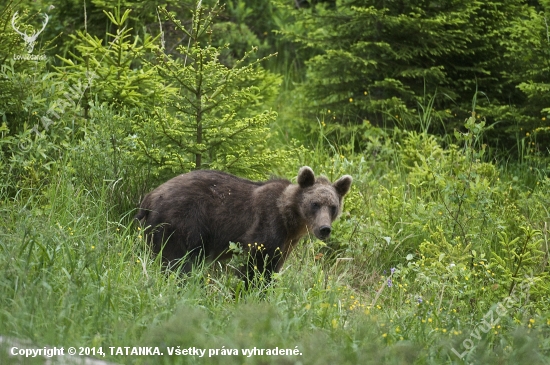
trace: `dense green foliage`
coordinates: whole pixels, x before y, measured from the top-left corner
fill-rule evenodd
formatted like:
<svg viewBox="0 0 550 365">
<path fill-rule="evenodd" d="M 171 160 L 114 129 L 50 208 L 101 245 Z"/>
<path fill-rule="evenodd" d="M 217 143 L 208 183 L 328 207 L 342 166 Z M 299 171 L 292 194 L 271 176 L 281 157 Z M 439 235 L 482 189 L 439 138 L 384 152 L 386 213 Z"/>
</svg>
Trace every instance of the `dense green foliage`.
<svg viewBox="0 0 550 365">
<path fill-rule="evenodd" d="M 269 1 L 229 0 L 220 5 L 212 1 L 60 1 L 52 7 L 40 1 L 13 0 L 0 7 L 0 335 L 50 346 L 102 347 L 108 360 L 126 364 L 273 363 L 333 364 L 483 364 L 550 363 L 550 287 L 549 274 L 550 174 L 548 142 L 550 117 L 548 1 Z M 302 164 L 332 179 L 349 173 L 355 180 L 328 243 L 308 237 L 301 243 L 270 286 L 245 289 L 233 271 L 242 256 L 227 263 L 206 264 L 184 278 L 166 271 L 150 253 L 142 232 L 131 220 L 143 194 L 172 176 L 198 168 L 219 169 L 257 180 L 277 175 L 293 179 Z M 127 356 L 109 352 L 111 346 L 160 346 L 164 357 Z M 206 357 L 168 356 L 166 347 L 207 349 Z M 241 349 L 290 349 L 301 354 L 245 356 Z M 32 52 L 13 26 L 28 36 L 42 27 L 46 13 L 50 17 Z M 23 359 L 9 356 L 0 342 L 0 364 L 22 363 Z M 208 349 L 223 349 L 240 354 L 208 356 Z M 44 363 L 36 357 L 27 363 Z"/>
<path fill-rule="evenodd" d="M 540 12 L 521 1 L 391 1 L 338 1 L 336 7 L 319 7 L 302 13 L 297 20 L 299 27 L 294 24 L 282 29 L 287 36 L 300 44 L 313 55 L 307 62 L 307 79 L 303 85 L 304 103 L 310 113 L 329 113 L 333 122 L 359 124 L 366 120 L 376 125 L 427 129 L 427 125 L 420 125 L 418 115 L 433 107 L 432 116 L 437 123 L 432 123 L 430 130 L 442 134 L 452 132 L 471 111 L 471 100 L 476 96 L 483 115 L 495 129 L 486 136 L 495 145 L 505 148 L 516 141 L 516 132 L 538 130 L 540 140 L 548 141 L 547 131 L 541 125 L 547 126 L 548 102 L 543 95 L 547 94 L 548 69 L 547 62 L 550 45 L 546 20 L 548 10 L 546 2 L 540 2 Z"/>
<path fill-rule="evenodd" d="M 308 60 L 308 81 L 304 88 L 316 106 L 332 110 L 341 121 L 361 122 L 365 118 L 380 125 L 388 114 L 398 122 L 410 114 L 414 115 L 418 104 L 423 105 L 424 98 L 437 92 L 447 99 L 438 100 L 442 106 L 452 105 L 452 100 L 458 107 L 469 101 L 477 88 L 486 91 L 491 99 L 502 94 L 508 97 L 509 92 L 499 78 L 505 59 L 496 56 L 501 54 L 503 49 L 500 45 L 509 35 L 501 29 L 520 14 L 521 7 L 519 1 L 497 2 L 457 1 L 397 1 L 393 2 L 359 1 L 341 1 L 335 10 L 330 9 L 308 14 L 304 17 L 304 28 L 314 30 L 307 32 L 307 37 L 296 39 L 320 53 Z M 448 120 L 453 116 L 443 114 Z"/>
</svg>

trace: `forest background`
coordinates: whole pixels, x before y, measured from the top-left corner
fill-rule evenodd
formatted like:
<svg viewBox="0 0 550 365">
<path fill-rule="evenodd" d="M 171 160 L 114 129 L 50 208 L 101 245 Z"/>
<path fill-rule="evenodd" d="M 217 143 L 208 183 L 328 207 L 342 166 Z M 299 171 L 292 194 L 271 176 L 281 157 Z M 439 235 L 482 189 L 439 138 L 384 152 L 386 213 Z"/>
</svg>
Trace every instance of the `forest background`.
<svg viewBox="0 0 550 365">
<path fill-rule="evenodd" d="M 7 0 L 0 7 L 0 335 L 51 346 L 103 348 L 106 360 L 122 363 L 155 363 L 460 364 L 550 364 L 550 283 L 549 279 L 550 167 L 550 1 L 405 1 L 319 1 L 287 0 L 179 1 L 71 0 L 55 1 Z M 306 238 L 271 285 L 246 289 L 231 270 L 235 263 L 206 265 L 186 277 L 165 273 L 158 259 L 151 256 L 141 231 L 131 220 L 143 195 L 170 177 L 196 169 L 219 169 L 255 180 L 281 176 L 293 179 L 303 164 L 332 179 L 349 173 L 355 181 L 329 243 Z M 115 346 L 154 346 L 226 350 L 232 356 L 125 356 L 108 352 Z M 246 357 L 242 349 L 299 349 L 298 355 Z M 1 363 L 42 363 L 43 359 L 21 359 L 0 351 Z"/>
</svg>

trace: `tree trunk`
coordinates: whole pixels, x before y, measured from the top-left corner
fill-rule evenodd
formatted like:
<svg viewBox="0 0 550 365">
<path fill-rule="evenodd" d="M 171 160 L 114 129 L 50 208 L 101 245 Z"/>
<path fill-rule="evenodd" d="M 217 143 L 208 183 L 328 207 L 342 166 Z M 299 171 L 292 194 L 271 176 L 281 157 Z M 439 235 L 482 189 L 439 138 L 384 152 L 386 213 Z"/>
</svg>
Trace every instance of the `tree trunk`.
<svg viewBox="0 0 550 365">
<path fill-rule="evenodd" d="M 196 143 L 201 145 L 202 141 L 202 111 L 200 108 L 197 112 L 196 121 L 197 121 L 196 138 Z M 202 154 L 198 151 L 195 156 L 196 158 L 196 164 L 195 169 L 198 170 L 201 168 L 202 158 Z"/>
</svg>

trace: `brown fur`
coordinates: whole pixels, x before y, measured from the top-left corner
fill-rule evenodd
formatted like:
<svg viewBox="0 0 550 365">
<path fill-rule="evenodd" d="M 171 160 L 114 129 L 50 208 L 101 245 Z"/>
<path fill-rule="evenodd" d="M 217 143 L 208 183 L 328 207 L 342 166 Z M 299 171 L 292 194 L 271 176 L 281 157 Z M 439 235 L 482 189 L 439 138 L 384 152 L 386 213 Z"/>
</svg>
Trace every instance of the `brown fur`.
<svg viewBox="0 0 550 365">
<path fill-rule="evenodd" d="M 341 211 L 343 197 L 349 190 L 353 178 L 346 174 L 332 185 L 328 179 L 321 177 L 316 179 L 312 170 L 306 166 L 300 169 L 296 185 L 287 180 L 272 180 L 265 182 L 254 182 L 217 171 L 195 171 L 178 176 L 159 186 L 144 198 L 136 218 L 146 227 L 155 253 L 161 253 L 164 262 L 171 268 L 183 258 L 187 259 L 181 269 L 186 273 L 197 259 L 222 259 L 228 256 L 229 242 L 241 243 L 244 248 L 253 247 L 250 251 L 253 258 L 248 271 L 248 279 L 252 278 L 254 266 L 268 278 L 280 269 L 285 259 L 296 244 L 308 231 L 323 240 L 329 237 L 332 223 Z M 261 245 L 262 249 L 259 253 L 253 248 Z"/>
</svg>

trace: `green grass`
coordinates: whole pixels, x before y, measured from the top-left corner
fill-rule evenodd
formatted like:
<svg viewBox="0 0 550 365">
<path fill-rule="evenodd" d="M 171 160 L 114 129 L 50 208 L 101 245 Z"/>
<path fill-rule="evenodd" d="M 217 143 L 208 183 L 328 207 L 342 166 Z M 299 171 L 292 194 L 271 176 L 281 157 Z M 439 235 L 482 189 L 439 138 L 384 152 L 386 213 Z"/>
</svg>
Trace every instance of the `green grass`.
<svg viewBox="0 0 550 365">
<path fill-rule="evenodd" d="M 359 153 L 322 135 L 313 151 L 297 158 L 332 179 L 349 172 L 355 179 L 331 243 L 326 244 L 310 238 L 304 240 L 269 288 L 244 291 L 229 267 L 219 263 L 197 269 L 186 278 L 163 272 L 160 262 L 151 256 L 140 230 L 130 222 L 134 211 L 118 212 L 108 182 L 91 190 L 61 168 L 52 173 L 51 182 L 35 190 L 21 190 L 15 197 L 4 194 L 0 208 L 0 334 L 32 341 L 38 346 L 102 347 L 107 359 L 118 363 L 155 364 L 296 364 L 457 364 L 550 363 L 548 265 L 549 180 L 540 174 L 532 176 L 526 168 L 520 178 L 482 160 L 477 151 L 459 147 L 443 149 L 436 140 L 423 135 L 401 133 L 388 136 L 371 129 L 373 136 Z M 117 355 L 109 347 L 157 346 L 166 356 L 158 357 Z M 299 355 L 242 355 L 242 349 L 295 349 Z M 205 356 L 167 356 L 167 348 L 206 350 Z M 506 300 L 511 282 L 531 284 L 515 291 L 513 299 Z M 19 363 L 1 353 L 0 362 Z M 297 169 L 290 165 L 286 173 L 290 178 Z M 499 303 L 511 305 L 506 311 L 499 310 Z M 490 330 L 485 324 L 492 314 Z"/>
</svg>

